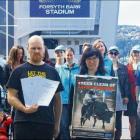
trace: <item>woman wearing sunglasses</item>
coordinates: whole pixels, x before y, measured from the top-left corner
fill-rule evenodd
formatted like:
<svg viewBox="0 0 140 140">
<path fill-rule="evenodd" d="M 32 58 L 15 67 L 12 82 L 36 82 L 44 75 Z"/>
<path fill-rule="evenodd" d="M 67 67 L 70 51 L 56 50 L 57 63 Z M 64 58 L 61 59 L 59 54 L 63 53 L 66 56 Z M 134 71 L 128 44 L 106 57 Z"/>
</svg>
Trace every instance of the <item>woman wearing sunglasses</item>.
<svg viewBox="0 0 140 140">
<path fill-rule="evenodd" d="M 122 132 L 122 112 L 125 110 L 127 110 L 128 97 L 129 91 L 129 85 L 128 78 L 127 67 L 124 65 L 118 62 L 119 56 L 119 50 L 117 46 L 113 46 L 109 48 L 108 56 L 112 62 L 113 64 L 113 75 L 117 77 L 118 77 L 117 91 L 116 94 L 116 120 L 115 129 L 116 127 L 115 135 L 115 139 L 118 140 L 121 138 Z"/>
<path fill-rule="evenodd" d="M 136 88 L 137 82 L 136 84 L 137 76 L 137 68 L 138 64 L 140 61 L 140 49 L 139 45 L 137 45 L 133 47 L 132 48 L 130 52 L 130 55 L 129 60 L 127 66 L 129 79 L 130 85 L 130 89 L 131 93 L 130 91 L 129 102 L 127 107 L 127 111 L 124 114 L 124 115 L 129 116 L 129 123 L 130 135 L 132 139 L 135 139 L 136 130 L 136 126 L 137 112 L 137 108 L 136 93 Z"/>
</svg>

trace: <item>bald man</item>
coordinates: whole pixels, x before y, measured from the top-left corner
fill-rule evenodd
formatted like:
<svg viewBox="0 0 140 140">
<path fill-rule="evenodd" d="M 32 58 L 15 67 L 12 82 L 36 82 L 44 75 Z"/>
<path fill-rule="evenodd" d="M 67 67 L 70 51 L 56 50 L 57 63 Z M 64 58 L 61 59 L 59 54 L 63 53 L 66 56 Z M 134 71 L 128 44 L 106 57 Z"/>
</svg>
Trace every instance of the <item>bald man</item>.
<svg viewBox="0 0 140 140">
<path fill-rule="evenodd" d="M 63 90 L 59 75 L 58 74 L 55 69 L 49 66 L 45 63 L 42 60 L 42 59 L 44 55 L 45 48 L 44 47 L 44 42 L 42 38 L 39 36 L 35 35 L 31 37 L 30 37 L 28 41 L 28 45 L 27 50 L 29 54 L 29 58 L 28 62 L 15 69 L 12 73 L 7 84 L 8 90 L 8 103 L 16 109 L 14 121 L 14 139 L 52 139 L 53 137 L 57 138 L 59 131 L 60 120 L 61 114 L 61 102 L 59 94 L 59 92 Z M 53 98 L 50 103 L 49 106 L 39 106 L 36 104 L 34 104 L 30 106 L 25 106 L 24 97 L 22 89 L 21 81 L 23 78 L 36 77 L 34 76 L 39 76 L 39 77 L 48 79 L 56 81 L 59 81 L 60 83 Z M 30 95 L 33 96 L 35 95 Z"/>
</svg>

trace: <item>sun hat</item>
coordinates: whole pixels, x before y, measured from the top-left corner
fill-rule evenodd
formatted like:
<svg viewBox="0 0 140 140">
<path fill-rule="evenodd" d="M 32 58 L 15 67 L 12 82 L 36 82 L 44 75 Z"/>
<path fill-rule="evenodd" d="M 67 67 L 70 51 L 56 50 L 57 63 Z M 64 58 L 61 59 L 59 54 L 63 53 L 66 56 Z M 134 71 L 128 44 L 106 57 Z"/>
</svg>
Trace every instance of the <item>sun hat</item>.
<svg viewBox="0 0 140 140">
<path fill-rule="evenodd" d="M 140 53 L 140 45 L 136 45 L 132 47 L 131 51 L 139 51 Z"/>
<path fill-rule="evenodd" d="M 108 51 L 110 52 L 110 51 L 114 50 L 118 52 L 119 54 L 119 48 L 116 46 L 111 46 Z"/>
</svg>

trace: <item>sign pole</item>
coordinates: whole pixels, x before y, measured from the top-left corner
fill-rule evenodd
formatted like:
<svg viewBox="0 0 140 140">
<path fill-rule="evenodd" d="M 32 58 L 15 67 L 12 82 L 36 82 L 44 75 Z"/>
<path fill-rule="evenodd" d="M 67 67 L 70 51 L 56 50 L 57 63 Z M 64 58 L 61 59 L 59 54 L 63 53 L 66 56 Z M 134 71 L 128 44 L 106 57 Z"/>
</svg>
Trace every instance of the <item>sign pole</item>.
<svg viewBox="0 0 140 140">
<path fill-rule="evenodd" d="M 9 49 L 8 44 L 9 46 L 8 41 L 8 33 L 9 35 L 8 28 L 8 0 L 6 0 L 6 61 L 8 58 L 8 47 Z"/>
</svg>

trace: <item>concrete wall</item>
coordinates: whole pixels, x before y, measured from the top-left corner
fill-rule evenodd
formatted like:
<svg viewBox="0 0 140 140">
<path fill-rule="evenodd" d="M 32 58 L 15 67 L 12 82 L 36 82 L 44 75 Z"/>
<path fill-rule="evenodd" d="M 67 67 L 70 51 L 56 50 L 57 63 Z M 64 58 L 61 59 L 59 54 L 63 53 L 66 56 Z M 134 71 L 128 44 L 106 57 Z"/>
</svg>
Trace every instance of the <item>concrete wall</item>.
<svg viewBox="0 0 140 140">
<path fill-rule="evenodd" d="M 113 1 L 102 1 L 101 6 L 100 22 L 99 35 L 105 42 L 108 47 L 115 44 L 116 35 L 116 31 L 118 22 L 119 4 L 119 1 L 117 0 Z"/>
</svg>

